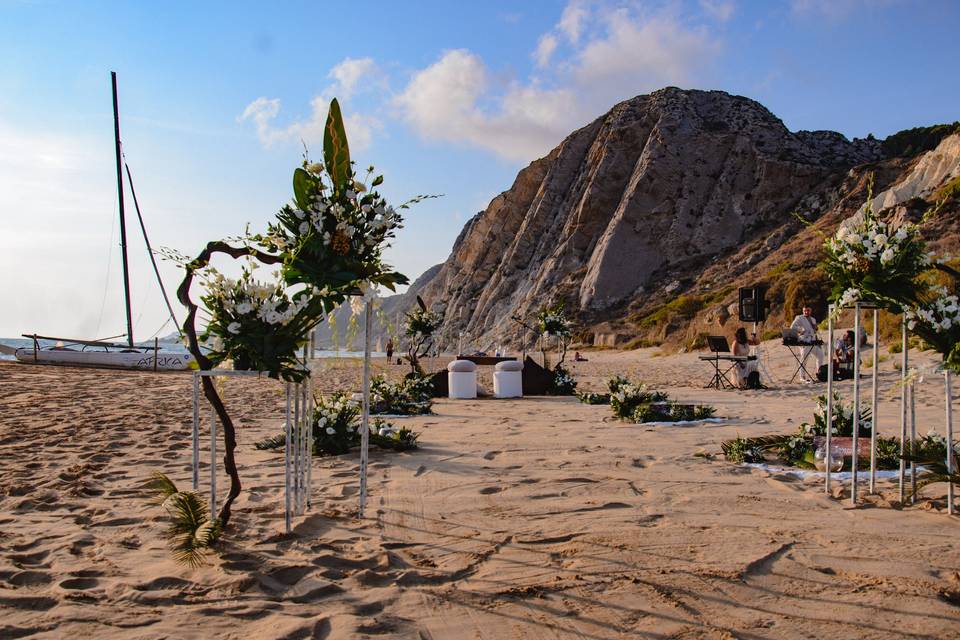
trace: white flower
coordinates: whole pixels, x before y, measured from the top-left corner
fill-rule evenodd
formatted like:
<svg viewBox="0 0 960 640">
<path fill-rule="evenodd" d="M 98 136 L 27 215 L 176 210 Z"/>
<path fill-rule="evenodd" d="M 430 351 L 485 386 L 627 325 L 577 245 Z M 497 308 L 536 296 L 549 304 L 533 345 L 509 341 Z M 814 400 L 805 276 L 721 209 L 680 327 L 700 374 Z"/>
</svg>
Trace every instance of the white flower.
<svg viewBox="0 0 960 640">
<path fill-rule="evenodd" d="M 305 219 L 306 215 L 306 213 L 300 209 L 295 209 L 294 213 L 297 218 L 301 220 Z"/>
<path fill-rule="evenodd" d="M 882 253 L 880 257 L 881 263 L 886 264 L 893 260 L 895 256 L 894 251 L 890 248 L 886 248 Z"/>
<path fill-rule="evenodd" d="M 304 235 L 308 233 L 310 229 L 310 223 L 305 221 L 304 220 L 299 226 L 298 230 L 300 235 Z"/>
<path fill-rule="evenodd" d="M 235 334 L 239 334 L 241 327 L 241 323 L 234 321 L 229 324 L 227 328 L 228 332 Z"/>
<path fill-rule="evenodd" d="M 253 310 L 253 305 L 248 302 L 244 302 L 237 304 L 236 309 L 237 313 L 243 315 L 249 313 Z"/>
<path fill-rule="evenodd" d="M 329 435 L 334 435 L 335 433 L 335 429 L 331 427 L 327 427 L 325 430 L 325 432 Z"/>
</svg>

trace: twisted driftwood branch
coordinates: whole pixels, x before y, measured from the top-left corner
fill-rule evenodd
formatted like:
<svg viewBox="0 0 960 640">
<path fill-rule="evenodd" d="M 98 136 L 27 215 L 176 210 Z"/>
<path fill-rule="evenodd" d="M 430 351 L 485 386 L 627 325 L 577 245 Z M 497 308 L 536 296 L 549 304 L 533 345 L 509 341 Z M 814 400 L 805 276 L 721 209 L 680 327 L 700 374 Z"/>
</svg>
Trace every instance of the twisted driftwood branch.
<svg viewBox="0 0 960 640">
<path fill-rule="evenodd" d="M 190 297 L 190 289 L 196 271 L 207 266 L 213 254 L 222 253 L 230 256 L 235 259 L 249 255 L 264 264 L 277 264 L 282 262 L 282 257 L 265 253 L 249 247 L 234 247 L 223 241 L 215 241 L 207 244 L 204 250 L 191 262 L 186 265 L 186 274 L 177 291 L 178 300 L 189 310 L 182 327 L 188 341 L 188 349 L 196 360 L 201 370 L 212 370 L 214 363 L 201 352 L 195 325 L 198 306 Z M 223 428 L 224 455 L 223 460 L 225 469 L 231 480 L 229 493 L 218 515 L 224 528 L 230 519 L 232 504 L 241 491 L 241 483 L 236 464 L 234 452 L 237 444 L 235 427 L 210 377 L 202 375 L 201 382 L 205 396 L 215 411 Z"/>
</svg>

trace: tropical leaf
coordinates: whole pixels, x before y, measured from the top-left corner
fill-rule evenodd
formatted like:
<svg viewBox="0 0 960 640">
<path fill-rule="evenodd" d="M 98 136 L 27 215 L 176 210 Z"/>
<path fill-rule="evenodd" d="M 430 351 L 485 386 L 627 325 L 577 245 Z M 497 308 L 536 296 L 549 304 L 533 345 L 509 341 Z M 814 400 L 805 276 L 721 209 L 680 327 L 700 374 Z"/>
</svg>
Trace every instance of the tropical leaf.
<svg viewBox="0 0 960 640">
<path fill-rule="evenodd" d="M 155 472 L 146 486 L 157 494 L 154 503 L 157 504 L 162 504 L 172 495 L 179 492 L 174 482 L 167 476 L 160 472 Z"/>
<path fill-rule="evenodd" d="M 331 102 L 325 127 L 323 147 L 324 151 L 324 159 L 327 171 L 333 182 L 334 190 L 339 191 L 351 176 L 349 148 L 340 108 L 338 101 L 335 97 Z"/>
<path fill-rule="evenodd" d="M 152 475 L 148 487 L 157 494 L 154 503 L 160 503 L 166 509 L 171 520 L 164 534 L 171 549 L 175 560 L 193 567 L 202 565 L 210 548 L 220 536 L 222 529 L 219 519 L 211 519 L 206 503 L 196 493 L 179 491 L 174 483 L 164 474 L 157 472 Z"/>
<path fill-rule="evenodd" d="M 309 209 L 310 205 L 309 185 L 311 184 L 311 179 L 308 173 L 303 168 L 298 168 L 294 171 L 293 180 L 293 188 L 296 203 L 301 210 L 305 210 Z M 293 220 L 291 215 L 287 225 L 292 229 Z"/>
<path fill-rule="evenodd" d="M 275 450 L 284 448 L 286 443 L 286 435 L 282 433 L 277 435 L 268 437 L 254 443 L 254 447 L 258 450 Z"/>
</svg>

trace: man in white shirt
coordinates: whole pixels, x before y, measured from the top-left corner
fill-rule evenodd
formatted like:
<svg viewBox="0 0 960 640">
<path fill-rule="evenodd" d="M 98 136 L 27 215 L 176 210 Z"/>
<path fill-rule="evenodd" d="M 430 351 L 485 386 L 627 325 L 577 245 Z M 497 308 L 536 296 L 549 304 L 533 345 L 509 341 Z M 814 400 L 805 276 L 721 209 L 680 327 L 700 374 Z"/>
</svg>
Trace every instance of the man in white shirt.
<svg viewBox="0 0 960 640">
<path fill-rule="evenodd" d="M 802 344 L 810 344 L 804 347 L 801 361 L 806 365 L 806 361 L 811 354 L 815 357 L 817 365 L 816 372 L 823 364 L 825 359 L 822 347 L 818 344 L 813 343 L 819 342 L 817 321 L 812 315 L 812 309 L 809 305 L 802 308 L 802 314 L 795 317 L 790 327 L 798 333 L 798 341 Z M 801 375 L 804 382 L 810 383 L 814 382 L 806 372 L 805 370 L 801 370 Z"/>
</svg>

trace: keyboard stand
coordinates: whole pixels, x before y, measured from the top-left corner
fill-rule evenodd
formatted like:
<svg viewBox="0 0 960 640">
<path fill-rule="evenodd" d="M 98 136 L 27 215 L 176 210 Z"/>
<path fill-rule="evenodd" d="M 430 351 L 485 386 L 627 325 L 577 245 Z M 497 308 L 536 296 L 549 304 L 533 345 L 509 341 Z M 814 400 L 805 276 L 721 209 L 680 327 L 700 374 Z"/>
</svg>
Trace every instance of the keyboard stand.
<svg viewBox="0 0 960 640">
<path fill-rule="evenodd" d="M 729 381 L 727 375 L 737 363 L 735 360 L 730 366 L 722 370 L 719 364 L 721 360 L 719 353 L 712 356 L 700 356 L 700 359 L 708 361 L 712 363 L 714 367 L 714 374 L 709 383 L 703 388 L 713 388 L 719 390 L 730 389 L 734 389 L 737 387 Z"/>
</svg>

